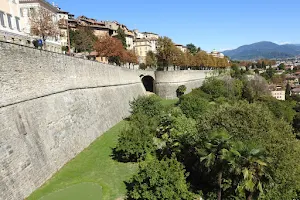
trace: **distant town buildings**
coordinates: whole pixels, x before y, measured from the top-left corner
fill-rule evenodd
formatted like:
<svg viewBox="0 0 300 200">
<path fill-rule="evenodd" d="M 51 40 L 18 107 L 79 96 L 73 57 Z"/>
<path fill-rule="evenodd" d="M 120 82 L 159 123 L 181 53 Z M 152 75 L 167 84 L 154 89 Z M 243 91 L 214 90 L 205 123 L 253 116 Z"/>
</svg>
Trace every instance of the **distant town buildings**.
<svg viewBox="0 0 300 200">
<path fill-rule="evenodd" d="M 129 30 L 125 25 L 115 21 L 102 21 L 84 16 L 75 17 L 75 16 L 67 11 L 63 10 L 53 3 L 51 4 L 46 0 L 2 0 L 0 3 L 0 40 L 33 47 L 33 40 L 42 39 L 31 33 L 31 25 L 30 18 L 37 10 L 41 8 L 45 9 L 53 14 L 53 19 L 59 30 L 59 35 L 56 37 L 47 37 L 45 46 L 46 50 L 56 52 L 66 52 L 70 44 L 69 37 L 69 31 L 78 29 L 80 27 L 87 27 L 91 28 L 97 37 L 101 37 L 107 35 L 114 37 L 118 35 L 118 29 L 122 29 L 124 31 L 126 40 L 126 48 L 135 52 L 138 57 L 139 63 L 146 63 L 146 54 L 150 51 L 157 53 L 157 42 L 159 38 L 158 34 L 150 32 L 139 32 L 137 29 L 133 30 Z M 98 58 L 96 52 L 92 52 L 93 56 L 100 62 L 108 62 L 107 58 Z M 177 44 L 175 46 L 183 52 L 187 52 L 187 48 L 183 45 Z M 211 54 L 216 57 L 221 58 L 225 56 L 221 53 L 213 51 Z"/>
<path fill-rule="evenodd" d="M 147 52 L 151 51 L 155 53 L 157 52 L 157 41 L 159 37 L 159 35 L 154 33 L 148 32 L 139 32 L 136 28 L 134 31 L 133 29 L 134 35 L 134 50 L 138 56 L 139 58 L 139 63 L 144 63 L 146 62 L 146 58 Z"/>
<path fill-rule="evenodd" d="M 63 47 L 67 47 L 68 45 L 68 34 L 69 29 L 68 28 L 69 13 L 60 9 L 59 9 L 57 13 L 58 20 L 60 32 L 60 36 L 61 46 Z"/>
<path fill-rule="evenodd" d="M 45 9 L 51 13 L 52 13 L 54 17 L 53 18 L 54 23 L 58 23 L 58 15 L 57 17 L 58 11 L 59 11 L 57 6 L 51 4 L 44 0 L 19 0 L 20 13 L 23 21 L 24 27 L 23 32 L 29 37 L 31 37 L 31 41 L 33 39 L 40 39 L 39 37 L 31 34 L 31 31 L 30 16 L 38 11 L 38 9 Z M 56 52 L 61 52 L 61 45 L 60 36 L 56 37 L 48 37 L 46 41 L 47 42 L 46 49 L 46 50 Z"/>
<path fill-rule="evenodd" d="M 224 54 L 219 52 L 214 49 L 212 52 L 211 52 L 207 54 L 214 56 L 212 57 L 220 58 L 224 58 L 225 57 Z"/>
<path fill-rule="evenodd" d="M 285 87 L 279 86 L 273 86 L 271 89 L 271 95 L 275 98 L 279 100 L 281 100 L 285 101 L 285 98 L 286 92 L 284 88 Z"/>
</svg>

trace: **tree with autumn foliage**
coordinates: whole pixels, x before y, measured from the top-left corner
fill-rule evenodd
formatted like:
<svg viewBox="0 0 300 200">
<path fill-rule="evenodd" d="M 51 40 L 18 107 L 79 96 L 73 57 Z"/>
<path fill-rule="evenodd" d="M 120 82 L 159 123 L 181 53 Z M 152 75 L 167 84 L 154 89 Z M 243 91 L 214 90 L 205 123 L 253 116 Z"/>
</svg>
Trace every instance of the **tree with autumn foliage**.
<svg viewBox="0 0 300 200">
<path fill-rule="evenodd" d="M 157 41 L 157 57 L 159 65 L 166 67 L 175 64 L 173 63 L 174 61 L 176 56 L 177 48 L 174 44 L 170 38 L 166 37 L 160 37 Z"/>
<path fill-rule="evenodd" d="M 43 40 L 44 44 L 46 40 L 50 37 L 56 38 L 57 37 L 61 34 L 60 33 L 58 26 L 58 23 L 53 20 L 55 16 L 53 13 L 48 10 L 44 8 L 40 7 L 41 8 L 35 8 L 30 14 L 30 26 L 31 30 L 30 31 L 32 35 L 38 36 Z"/>
<path fill-rule="evenodd" d="M 136 64 L 138 63 L 138 59 L 136 54 L 135 53 L 135 52 L 124 49 L 122 42 L 118 39 L 113 37 L 108 36 L 110 35 L 106 35 L 101 37 L 96 41 L 96 42 L 94 46 L 94 50 L 98 52 L 99 56 L 103 57 L 107 57 L 110 63 L 115 63 L 120 66 L 122 64 L 128 63 L 131 64 Z"/>
<path fill-rule="evenodd" d="M 120 58 L 122 63 L 129 63 L 129 67 L 130 65 L 131 64 L 138 64 L 138 58 L 135 52 L 133 51 L 127 50 L 123 50 L 123 52 L 121 58 Z"/>
<path fill-rule="evenodd" d="M 96 42 L 94 46 L 94 50 L 98 52 L 99 56 L 103 57 L 107 57 L 110 63 L 116 63 L 117 65 L 121 65 L 121 57 L 124 57 L 123 52 L 124 54 L 124 49 L 121 41 L 120 40 L 109 36 L 110 35 L 107 35 L 100 37 Z"/>
</svg>

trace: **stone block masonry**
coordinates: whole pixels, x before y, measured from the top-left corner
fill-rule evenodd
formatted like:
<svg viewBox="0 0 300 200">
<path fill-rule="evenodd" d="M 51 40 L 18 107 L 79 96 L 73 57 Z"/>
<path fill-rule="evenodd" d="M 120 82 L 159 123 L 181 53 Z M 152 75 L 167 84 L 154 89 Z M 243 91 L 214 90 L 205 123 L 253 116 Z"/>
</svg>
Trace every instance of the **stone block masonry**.
<svg viewBox="0 0 300 200">
<path fill-rule="evenodd" d="M 67 162 L 79 153 L 104 132 L 129 115 L 129 103 L 132 99 L 145 94 L 145 90 L 138 75 L 135 71 L 54 53 L 37 50 L 17 45 L 0 42 L 0 173 L 0 199 L 11 200 L 20 200 L 28 196 L 39 187 Z"/>
<path fill-rule="evenodd" d="M 104 132 L 129 115 L 129 102 L 141 95 L 145 95 L 145 89 L 141 81 L 142 76 L 152 76 L 155 82 L 154 91 L 163 98 L 176 98 L 176 90 L 179 85 L 186 85 L 188 93 L 194 88 L 201 86 L 202 82 L 207 75 L 207 71 L 159 71 L 155 72 L 151 71 L 132 70 L 67 56 L 60 54 L 38 50 L 14 44 L 0 42 L 0 181 L 0 200 L 20 200 L 25 198 L 38 188 L 65 164 L 85 148 Z"/>
<path fill-rule="evenodd" d="M 155 74 L 155 93 L 158 95 L 163 98 L 169 99 L 173 99 L 177 98 L 176 93 L 177 88 L 181 85 L 185 85 L 187 87 L 187 91 L 184 93 L 188 93 L 190 92 L 195 88 L 199 88 L 202 84 L 206 77 L 208 77 L 212 76 L 213 71 L 209 70 L 182 70 L 178 71 L 156 71 Z"/>
</svg>

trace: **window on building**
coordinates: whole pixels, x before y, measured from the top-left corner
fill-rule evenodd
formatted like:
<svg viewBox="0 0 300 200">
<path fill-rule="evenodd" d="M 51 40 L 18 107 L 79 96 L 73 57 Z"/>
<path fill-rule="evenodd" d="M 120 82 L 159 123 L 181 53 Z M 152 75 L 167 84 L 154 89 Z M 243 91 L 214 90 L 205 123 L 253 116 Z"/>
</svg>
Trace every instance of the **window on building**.
<svg viewBox="0 0 300 200">
<path fill-rule="evenodd" d="M 1 10 L 0 13 L 0 22 L 1 26 L 5 27 L 4 18 L 4 14 Z"/>
<path fill-rule="evenodd" d="M 12 25 L 12 21 L 11 20 L 12 16 L 9 14 L 7 14 L 8 25 L 10 29 L 13 29 Z"/>
<path fill-rule="evenodd" d="M 29 8 L 29 16 L 34 16 L 35 14 L 35 9 L 33 8 Z"/>
<path fill-rule="evenodd" d="M 20 31 L 21 31 L 20 28 L 20 23 L 19 25 L 20 18 L 16 17 L 15 16 L 17 30 Z"/>
</svg>

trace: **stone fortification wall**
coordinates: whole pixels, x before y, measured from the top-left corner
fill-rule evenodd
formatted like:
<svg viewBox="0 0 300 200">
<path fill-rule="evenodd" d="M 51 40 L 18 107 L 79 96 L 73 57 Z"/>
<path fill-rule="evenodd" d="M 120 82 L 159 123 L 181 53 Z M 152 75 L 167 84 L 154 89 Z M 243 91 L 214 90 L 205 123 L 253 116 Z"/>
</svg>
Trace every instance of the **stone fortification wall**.
<svg viewBox="0 0 300 200">
<path fill-rule="evenodd" d="M 177 88 L 181 85 L 185 85 L 187 87 L 187 91 L 184 93 L 189 93 L 192 89 L 200 87 L 207 76 L 211 76 L 212 72 L 213 71 L 207 70 L 183 70 L 179 71 L 156 71 L 155 74 L 155 93 L 161 97 L 164 98 L 169 99 L 173 99 L 177 97 L 176 92 Z"/>
<path fill-rule="evenodd" d="M 0 152 L 0 199 L 14 199 L 18 200 L 23 199 L 40 186 L 67 162 L 85 148 L 104 132 L 121 120 L 129 114 L 129 101 L 138 96 L 145 94 L 145 90 L 137 73 L 131 70 L 107 65 L 91 61 L 70 57 L 63 55 L 0 42 Z"/>
</svg>

